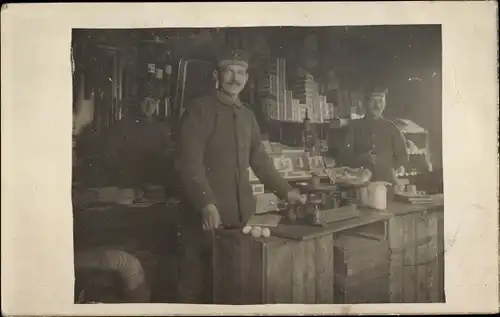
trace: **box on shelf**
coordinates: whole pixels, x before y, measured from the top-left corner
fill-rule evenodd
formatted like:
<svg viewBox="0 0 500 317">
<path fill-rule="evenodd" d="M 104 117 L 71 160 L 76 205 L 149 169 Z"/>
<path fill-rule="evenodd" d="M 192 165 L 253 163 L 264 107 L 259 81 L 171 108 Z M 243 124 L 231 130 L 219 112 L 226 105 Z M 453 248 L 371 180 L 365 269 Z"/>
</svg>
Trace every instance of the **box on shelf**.
<svg viewBox="0 0 500 317">
<path fill-rule="evenodd" d="M 252 181 L 256 181 L 260 180 L 258 178 L 250 167 L 248 168 L 249 176 L 249 180 Z"/>
<path fill-rule="evenodd" d="M 263 194 L 265 192 L 265 188 L 263 184 L 252 184 L 252 190 L 254 195 Z"/>
</svg>

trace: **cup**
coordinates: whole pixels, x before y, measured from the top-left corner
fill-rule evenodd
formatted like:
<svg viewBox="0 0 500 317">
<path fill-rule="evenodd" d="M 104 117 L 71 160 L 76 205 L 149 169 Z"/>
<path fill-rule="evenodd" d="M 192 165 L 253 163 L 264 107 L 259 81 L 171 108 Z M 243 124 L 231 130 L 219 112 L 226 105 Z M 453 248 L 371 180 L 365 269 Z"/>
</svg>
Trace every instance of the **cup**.
<svg viewBox="0 0 500 317">
<path fill-rule="evenodd" d="M 134 189 L 126 188 L 120 190 L 119 198 L 117 202 L 117 203 L 126 205 L 133 204 L 135 197 L 136 194 Z"/>
<path fill-rule="evenodd" d="M 414 185 L 407 185 L 407 193 L 415 195 L 417 194 L 417 187 Z"/>
<path fill-rule="evenodd" d="M 402 184 L 397 184 L 399 185 L 396 185 L 395 189 L 395 193 L 404 193 L 406 188 L 405 189 L 406 185 Z"/>
</svg>

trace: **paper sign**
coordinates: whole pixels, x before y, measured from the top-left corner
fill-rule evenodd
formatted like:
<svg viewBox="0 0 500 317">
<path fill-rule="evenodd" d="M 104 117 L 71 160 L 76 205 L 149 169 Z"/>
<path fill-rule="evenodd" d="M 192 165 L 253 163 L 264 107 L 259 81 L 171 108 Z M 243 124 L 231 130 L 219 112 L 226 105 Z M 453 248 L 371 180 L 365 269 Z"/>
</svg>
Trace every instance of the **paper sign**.
<svg viewBox="0 0 500 317">
<path fill-rule="evenodd" d="M 159 79 L 163 79 L 163 70 L 161 69 L 156 69 L 156 78 Z"/>
</svg>

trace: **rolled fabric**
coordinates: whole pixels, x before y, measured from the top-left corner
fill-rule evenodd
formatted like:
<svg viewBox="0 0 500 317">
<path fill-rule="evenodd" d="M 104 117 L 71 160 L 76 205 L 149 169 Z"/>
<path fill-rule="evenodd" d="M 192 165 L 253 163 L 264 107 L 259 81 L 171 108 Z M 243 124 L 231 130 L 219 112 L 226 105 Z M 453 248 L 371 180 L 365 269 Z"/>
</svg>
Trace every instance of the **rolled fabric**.
<svg viewBox="0 0 500 317">
<path fill-rule="evenodd" d="M 146 284 L 143 267 L 139 259 L 131 254 L 121 250 L 104 248 L 96 248 L 75 252 L 75 271 L 89 269 L 101 269 L 104 271 L 114 271 L 118 273 L 122 280 L 125 286 L 124 292 L 126 302 L 150 302 L 150 291 Z"/>
</svg>

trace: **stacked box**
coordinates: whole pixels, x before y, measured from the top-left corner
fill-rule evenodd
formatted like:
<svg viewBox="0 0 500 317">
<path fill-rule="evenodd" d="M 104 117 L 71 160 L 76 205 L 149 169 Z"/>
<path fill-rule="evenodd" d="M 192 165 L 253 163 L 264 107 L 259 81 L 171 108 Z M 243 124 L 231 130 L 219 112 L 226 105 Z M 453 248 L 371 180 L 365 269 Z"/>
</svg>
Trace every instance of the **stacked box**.
<svg viewBox="0 0 500 317">
<path fill-rule="evenodd" d="M 324 113 L 325 105 L 323 104 L 323 100 L 321 95 L 319 99 L 318 116 L 319 117 L 318 119 L 321 124 L 324 120 Z"/>
<path fill-rule="evenodd" d="M 313 88 L 312 108 L 312 110 L 311 116 L 312 122 L 320 122 L 320 104 L 319 85 L 316 83 L 314 83 Z"/>
<path fill-rule="evenodd" d="M 308 108 L 306 104 L 300 103 L 298 109 L 298 114 L 300 123 L 301 122 L 304 120 L 306 113 L 306 111 Z"/>
<path fill-rule="evenodd" d="M 278 116 L 278 120 L 284 120 L 286 116 L 285 103 L 286 105 L 286 65 L 285 60 L 281 58 L 277 58 L 277 59 L 272 61 L 276 63 L 276 69 L 277 73 L 276 76 L 277 94 Z"/>
<path fill-rule="evenodd" d="M 267 71 L 261 74 L 258 79 L 258 95 L 264 98 L 270 96 L 268 95 L 277 96 L 278 91 L 277 87 L 278 67 L 276 60 L 268 60 L 265 62 Z"/>
<path fill-rule="evenodd" d="M 293 97 L 293 91 L 292 93 L 292 121 L 296 122 L 299 121 L 300 121 L 299 114 L 299 100 L 294 98 Z"/>
<path fill-rule="evenodd" d="M 327 103 L 328 113 L 328 119 L 332 119 L 335 118 L 335 111 L 333 103 Z"/>
<path fill-rule="evenodd" d="M 314 79 L 312 75 L 306 75 L 298 78 L 295 82 L 295 84 L 293 88 L 293 97 L 298 99 L 302 103 L 306 103 L 306 98 L 308 97 L 312 97 L 314 88 Z"/>
<path fill-rule="evenodd" d="M 333 104 L 326 101 L 326 97 L 325 96 L 322 102 L 322 122 L 332 119 L 334 117 L 333 112 Z"/>
<path fill-rule="evenodd" d="M 285 116 L 284 120 L 288 121 L 292 121 L 293 120 L 293 116 L 292 91 L 286 90 L 286 94 L 285 111 Z"/>
<path fill-rule="evenodd" d="M 323 122 L 325 117 L 326 103 L 326 97 L 322 95 L 320 95 L 319 98 L 318 116 L 318 121 L 322 123 Z"/>
<path fill-rule="evenodd" d="M 254 184 L 250 185 L 252 186 L 253 195 L 265 194 L 264 193 L 264 189 L 265 189 L 263 184 Z"/>
</svg>

